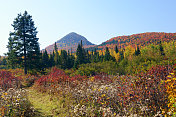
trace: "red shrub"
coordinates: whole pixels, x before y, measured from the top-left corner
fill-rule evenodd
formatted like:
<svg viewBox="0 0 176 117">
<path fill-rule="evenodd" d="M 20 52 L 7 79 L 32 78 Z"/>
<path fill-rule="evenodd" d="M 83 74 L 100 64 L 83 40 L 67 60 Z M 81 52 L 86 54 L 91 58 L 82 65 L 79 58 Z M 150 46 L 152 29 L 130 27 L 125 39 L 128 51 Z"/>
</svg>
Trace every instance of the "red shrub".
<svg viewBox="0 0 176 117">
<path fill-rule="evenodd" d="M 55 83 L 53 84 L 59 84 L 59 83 L 64 81 L 68 81 L 69 77 L 66 73 L 65 75 L 65 72 L 62 70 L 55 67 L 54 67 L 48 75 L 44 75 L 39 79 L 38 79 L 36 83 L 39 85 L 48 85 L 48 83 L 50 84 L 53 83 L 51 84 Z"/>
<path fill-rule="evenodd" d="M 75 80 L 82 81 L 88 77 L 84 76 L 78 75 L 71 77 L 68 75 L 62 70 L 55 67 L 54 67 L 48 75 L 45 75 L 41 77 L 41 78 L 36 81 L 37 84 L 39 85 L 43 85 L 45 86 L 53 84 L 58 84 L 66 82 L 75 81 Z"/>
<path fill-rule="evenodd" d="M 167 97 L 165 85 L 165 84 L 160 82 L 163 82 L 161 81 L 167 79 L 167 76 L 171 70 L 170 71 L 170 67 L 166 66 L 155 66 L 157 67 L 152 67 L 151 69 L 146 72 L 148 73 L 141 73 L 139 76 L 138 74 L 139 78 L 135 83 L 136 87 L 135 91 L 137 95 L 141 98 L 141 101 L 142 103 L 147 105 L 150 110 L 149 114 L 150 112 L 155 113 L 159 111 L 161 111 L 160 108 L 161 107 L 166 107 L 167 105 Z"/>
<path fill-rule="evenodd" d="M 0 73 L 0 84 L 1 88 L 5 89 L 6 91 L 8 88 L 15 87 L 19 87 L 20 85 L 19 80 L 20 82 L 20 79 L 16 77 L 10 72 L 5 70 L 1 70 Z"/>
</svg>

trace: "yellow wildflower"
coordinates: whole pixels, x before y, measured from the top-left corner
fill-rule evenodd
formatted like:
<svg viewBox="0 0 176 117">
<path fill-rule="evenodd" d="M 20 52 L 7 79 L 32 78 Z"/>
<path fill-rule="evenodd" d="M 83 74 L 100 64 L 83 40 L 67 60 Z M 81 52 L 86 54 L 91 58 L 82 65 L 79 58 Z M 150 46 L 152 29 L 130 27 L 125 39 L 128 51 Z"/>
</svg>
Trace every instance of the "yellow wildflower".
<svg viewBox="0 0 176 117">
<path fill-rule="evenodd" d="M 172 75 L 174 75 L 174 73 L 169 73 Z"/>
<path fill-rule="evenodd" d="M 108 90 L 108 87 L 106 87 L 106 90 Z"/>
<path fill-rule="evenodd" d="M 104 95 L 106 94 L 102 94 L 102 97 L 106 96 Z"/>
</svg>

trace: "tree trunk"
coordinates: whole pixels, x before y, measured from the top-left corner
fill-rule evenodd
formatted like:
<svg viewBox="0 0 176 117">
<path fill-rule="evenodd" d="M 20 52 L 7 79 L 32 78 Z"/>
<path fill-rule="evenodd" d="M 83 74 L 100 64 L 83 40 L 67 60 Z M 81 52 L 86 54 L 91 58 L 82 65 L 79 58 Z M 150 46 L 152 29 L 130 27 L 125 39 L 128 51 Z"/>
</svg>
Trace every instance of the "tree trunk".
<svg viewBox="0 0 176 117">
<path fill-rule="evenodd" d="M 23 18 L 23 40 L 24 44 L 23 42 L 24 46 L 23 44 L 24 48 L 24 73 L 27 74 L 27 68 L 26 55 L 26 45 L 25 34 L 25 30 L 24 23 L 25 23 Z"/>
</svg>

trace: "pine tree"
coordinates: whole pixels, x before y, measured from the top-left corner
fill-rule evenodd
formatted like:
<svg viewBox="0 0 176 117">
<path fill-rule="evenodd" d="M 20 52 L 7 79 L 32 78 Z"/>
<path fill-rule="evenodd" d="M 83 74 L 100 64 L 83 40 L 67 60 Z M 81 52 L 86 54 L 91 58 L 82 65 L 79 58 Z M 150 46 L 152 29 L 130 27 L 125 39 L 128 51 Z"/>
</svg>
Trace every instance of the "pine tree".
<svg viewBox="0 0 176 117">
<path fill-rule="evenodd" d="M 137 57 L 140 53 L 140 50 L 138 45 L 137 47 L 137 50 L 135 50 L 135 54 Z"/>
<path fill-rule="evenodd" d="M 115 52 L 118 53 L 119 52 L 118 49 L 117 44 L 115 47 Z"/>
<path fill-rule="evenodd" d="M 86 52 L 86 57 L 87 55 L 88 62 L 90 62 L 90 55 L 88 49 Z"/>
<path fill-rule="evenodd" d="M 54 59 L 54 55 L 52 54 L 50 54 L 49 59 L 49 67 L 53 67 L 55 64 Z"/>
<path fill-rule="evenodd" d="M 55 62 L 55 65 L 59 65 L 60 63 L 60 57 L 58 51 L 58 47 L 57 49 L 56 41 L 54 47 L 55 54 L 54 58 Z"/>
<path fill-rule="evenodd" d="M 62 69 L 66 69 L 68 65 L 68 59 L 67 52 L 65 50 L 61 50 L 61 56 L 60 54 L 61 62 L 60 64 Z"/>
<path fill-rule="evenodd" d="M 8 39 L 9 41 L 7 46 L 8 50 L 7 57 L 8 55 L 7 60 L 7 62 L 8 66 L 9 66 L 13 69 L 17 67 L 18 63 L 19 63 L 17 53 L 15 52 L 16 50 L 14 42 L 14 39 L 10 36 Z"/>
<path fill-rule="evenodd" d="M 74 61 L 75 59 L 73 55 L 69 53 L 71 52 L 68 51 L 67 60 L 67 68 L 69 68 L 69 69 L 73 67 L 74 65 Z"/>
<path fill-rule="evenodd" d="M 163 47 L 161 43 L 161 42 L 160 40 L 159 48 L 161 56 L 164 56 L 165 55 Z"/>
<path fill-rule="evenodd" d="M 108 61 L 112 60 L 112 56 L 110 54 L 108 47 L 106 47 L 104 59 L 104 61 Z"/>
<path fill-rule="evenodd" d="M 119 62 L 123 60 L 124 58 L 124 53 L 122 49 L 120 52 L 119 50 L 119 54 L 120 58 L 119 56 Z"/>
<path fill-rule="evenodd" d="M 39 68 L 40 58 L 41 57 L 39 45 L 37 35 L 37 29 L 34 25 L 34 21 L 32 20 L 32 16 L 27 13 L 27 11 L 25 11 L 23 15 L 19 14 L 18 15 L 15 19 L 12 25 L 14 29 L 14 32 L 11 32 L 10 35 L 9 42 L 7 47 L 9 51 L 8 50 L 7 56 L 8 54 L 8 59 L 9 63 L 20 64 L 24 67 L 24 73 L 27 74 L 27 71 L 30 70 L 34 69 Z M 14 57 L 15 61 L 11 59 L 13 59 Z"/>
<path fill-rule="evenodd" d="M 42 57 L 42 64 L 44 68 L 48 68 L 49 66 L 49 57 L 47 52 L 45 48 L 44 54 L 43 52 Z"/>
<path fill-rule="evenodd" d="M 82 40 L 81 39 L 81 44 L 78 44 L 77 50 L 76 53 L 77 58 L 76 59 L 74 63 L 74 67 L 77 68 L 78 65 L 81 64 L 88 63 L 89 61 L 88 60 L 88 56 L 86 56 L 86 54 L 85 49 L 84 49 L 82 44 Z"/>
<path fill-rule="evenodd" d="M 83 50 L 80 44 L 79 43 L 77 49 L 76 53 L 77 59 L 76 59 L 78 64 L 83 64 L 84 62 Z"/>
<path fill-rule="evenodd" d="M 92 57 L 92 62 L 96 62 L 95 63 L 100 61 L 99 54 L 96 49 L 95 47 Z"/>
</svg>

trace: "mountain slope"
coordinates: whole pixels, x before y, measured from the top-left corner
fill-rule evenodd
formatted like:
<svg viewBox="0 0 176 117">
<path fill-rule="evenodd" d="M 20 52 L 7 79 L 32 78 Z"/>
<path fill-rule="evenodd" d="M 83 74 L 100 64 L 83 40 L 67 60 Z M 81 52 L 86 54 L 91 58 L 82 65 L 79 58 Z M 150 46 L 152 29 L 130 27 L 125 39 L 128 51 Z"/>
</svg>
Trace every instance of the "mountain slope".
<svg viewBox="0 0 176 117">
<path fill-rule="evenodd" d="M 147 33 L 132 34 L 134 35 L 124 36 L 120 36 L 114 37 L 99 45 L 94 47 L 89 48 L 88 50 L 92 50 L 96 48 L 97 49 L 105 49 L 105 47 L 114 48 L 116 44 L 118 47 L 119 48 L 123 48 L 129 45 L 134 46 L 132 47 L 136 47 L 137 45 L 141 46 L 145 46 L 151 44 L 151 43 L 155 44 L 159 44 L 161 40 L 163 42 L 168 42 L 174 40 L 176 40 L 176 33 L 172 33 L 156 32 L 145 32 Z"/>
<path fill-rule="evenodd" d="M 82 43 L 84 47 L 84 48 L 91 47 L 92 47 L 95 45 L 90 42 L 84 37 L 74 32 L 72 32 L 68 34 L 59 40 L 57 41 L 56 42 L 58 49 L 59 50 L 63 49 L 66 50 L 71 50 L 72 47 L 72 51 L 76 51 L 78 45 L 81 41 L 82 39 Z M 54 44 L 47 46 L 46 49 L 48 53 L 51 53 L 53 51 L 54 45 Z"/>
</svg>

